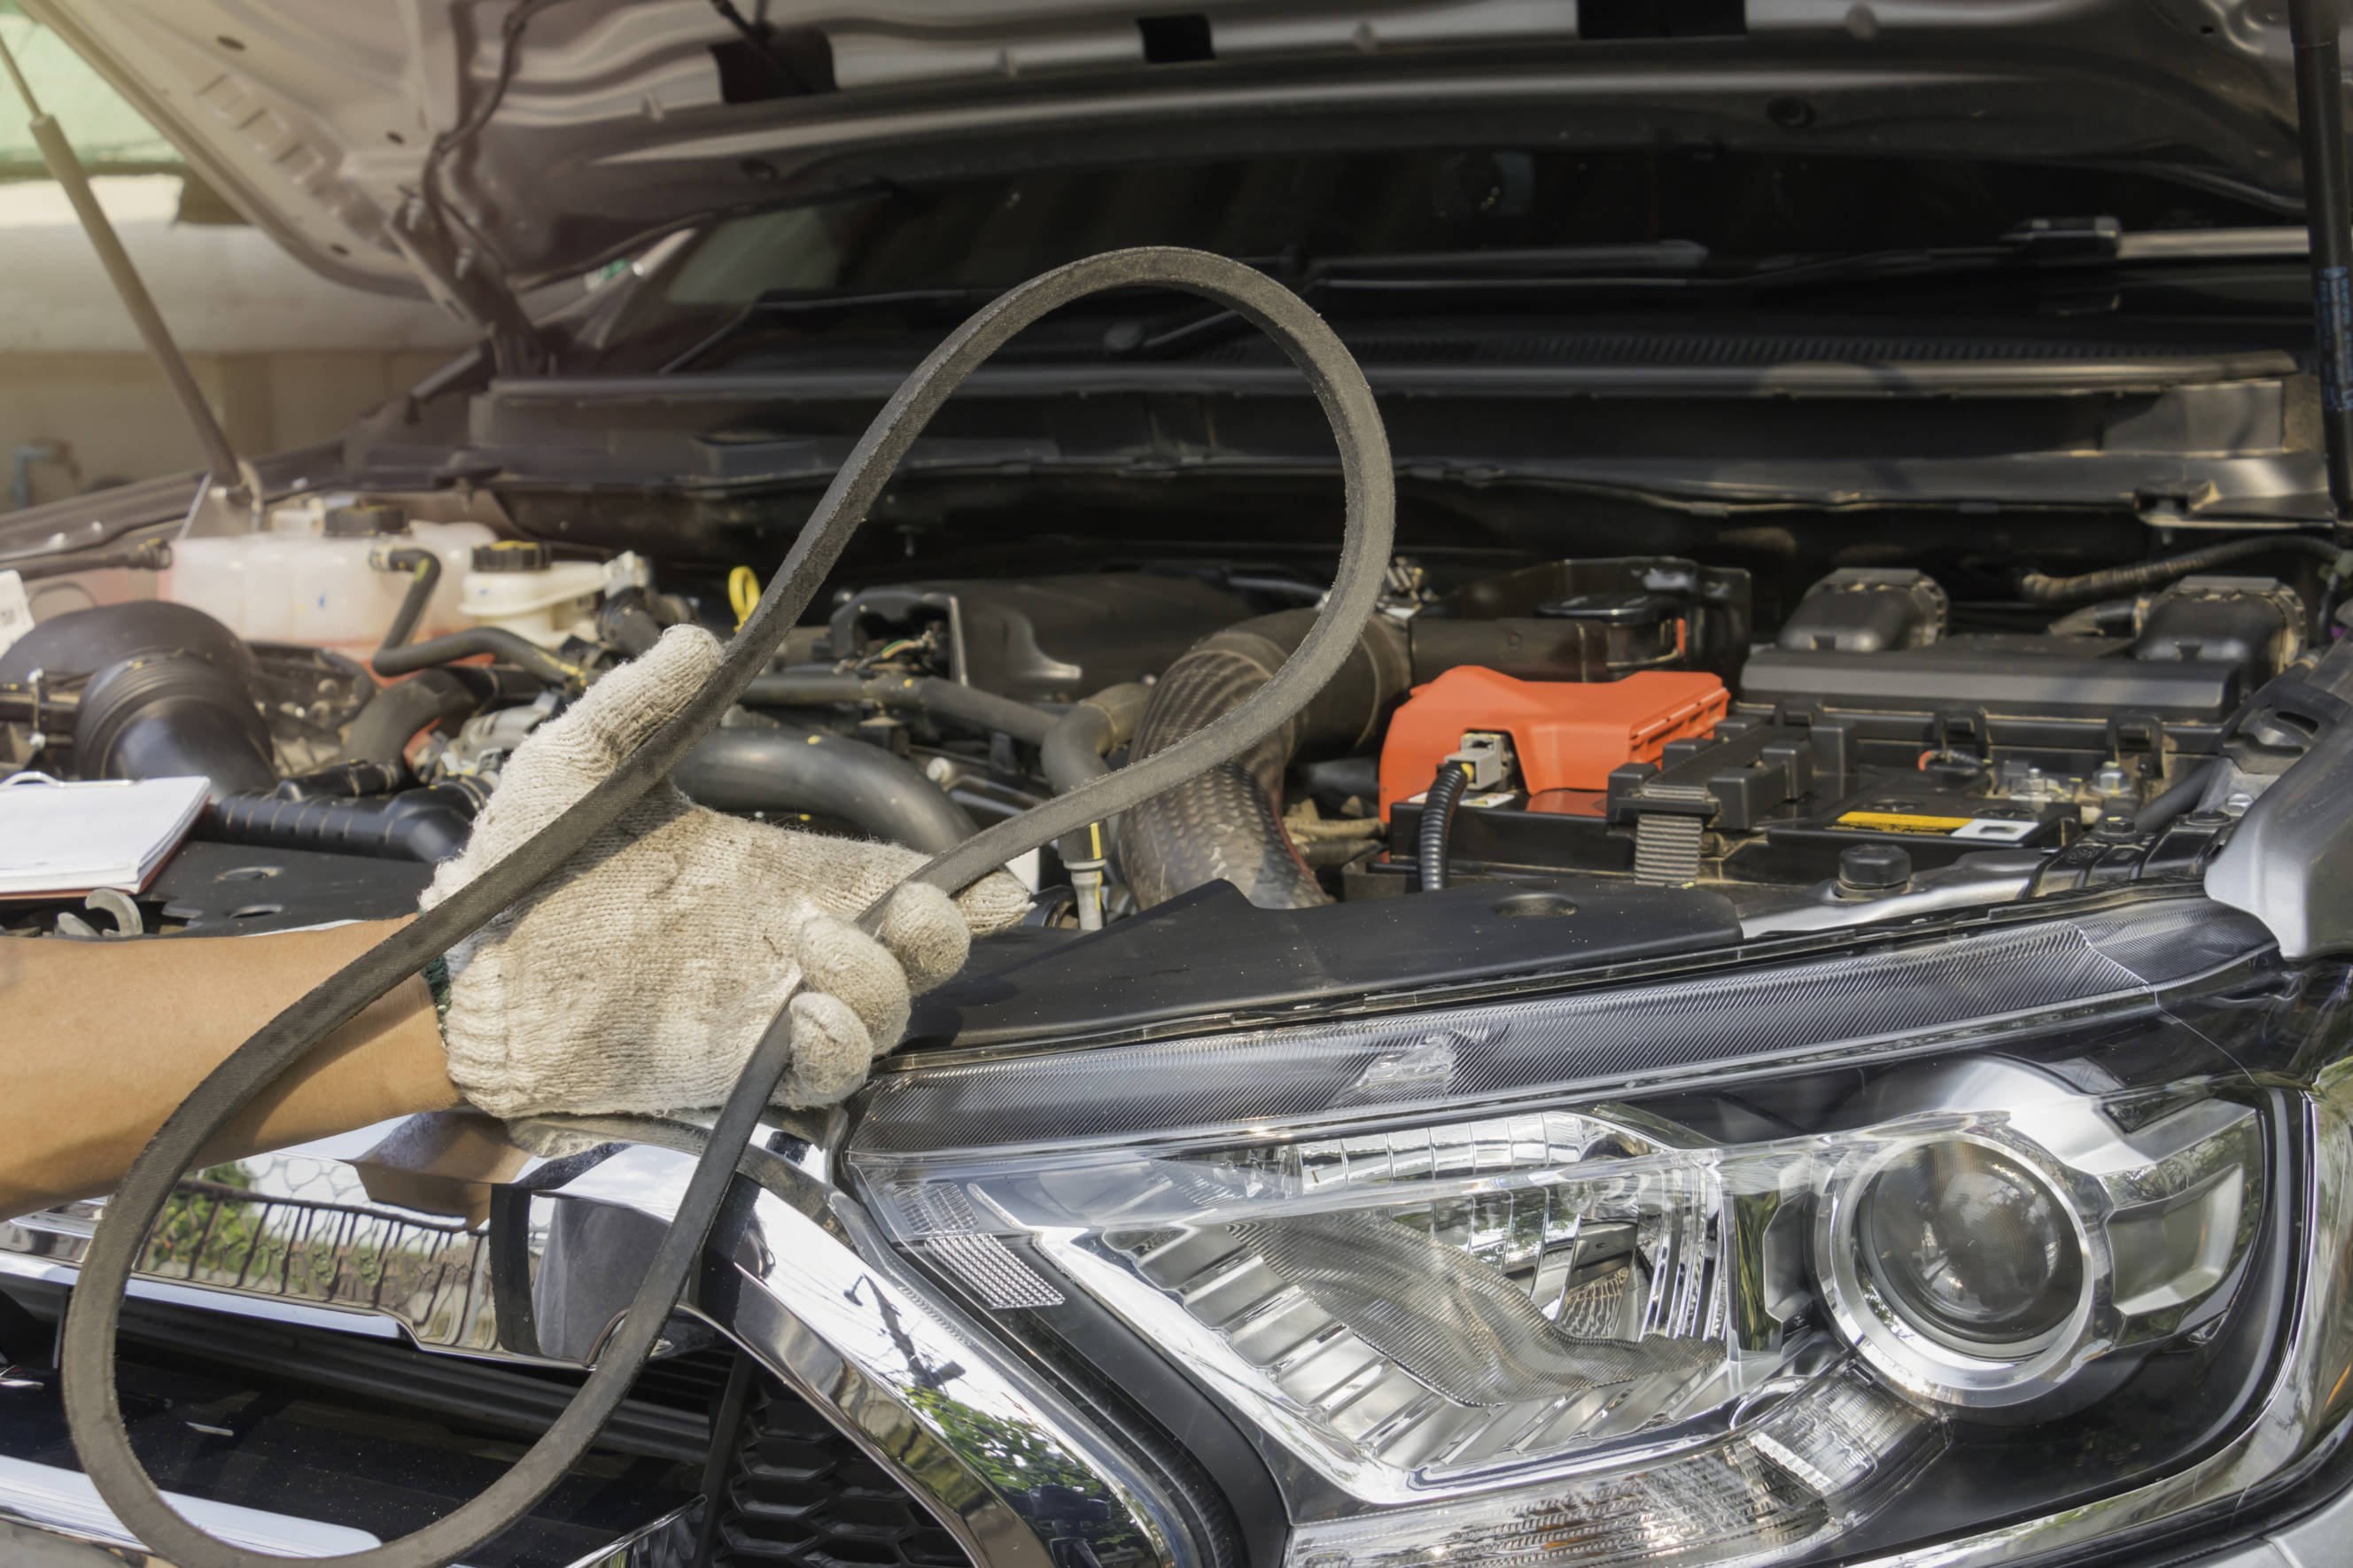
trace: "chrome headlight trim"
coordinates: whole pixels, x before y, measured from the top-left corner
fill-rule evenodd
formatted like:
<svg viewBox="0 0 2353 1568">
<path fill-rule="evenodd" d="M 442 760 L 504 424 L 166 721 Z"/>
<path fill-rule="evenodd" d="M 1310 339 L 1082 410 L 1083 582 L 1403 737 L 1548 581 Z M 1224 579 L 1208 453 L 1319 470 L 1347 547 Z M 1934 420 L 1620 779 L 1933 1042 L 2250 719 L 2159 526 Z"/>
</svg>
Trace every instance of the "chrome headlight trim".
<svg viewBox="0 0 2353 1568">
<path fill-rule="evenodd" d="M 1894 1384 L 1919 1398 L 1964 1408 L 1998 1409 L 2044 1399 L 2089 1362 L 2139 1342 L 2185 1334 L 2228 1304 L 2228 1285 L 2245 1263 L 2268 1186 L 2260 1115 L 2251 1105 L 2201 1099 L 2126 1132 L 2097 1100 L 2023 1063 L 1989 1058 L 1892 1078 L 1872 1096 L 1874 1110 L 2000 1108 L 1990 1122 L 1927 1130 L 1828 1167 L 1818 1197 L 1813 1260 L 1823 1300 L 1839 1333 Z M 1946 1142 L 1986 1149 L 2026 1168 L 2058 1199 L 2084 1270 L 2079 1296 L 2064 1321 L 2007 1355 L 1976 1354 L 1916 1322 L 1884 1291 L 1863 1259 L 1858 1226 L 1874 1178 L 1909 1152 Z"/>
<path fill-rule="evenodd" d="M 1073 1539 L 1099 1560 L 1150 1563 L 1163 1568 L 1213 1568 L 1166 1487 L 1061 1395 L 1014 1363 L 989 1334 L 925 1287 L 893 1254 L 855 1201 L 786 1159 L 754 1146 L 741 1169 L 757 1186 L 715 1226 L 708 1248 L 728 1261 L 702 1280 L 701 1313 L 792 1387 L 897 1479 L 987 1568 L 1056 1568 L 1062 1559 L 1049 1542 Z M 636 1144 L 607 1163 L 604 1191 L 643 1192 L 630 1202 L 652 1223 L 669 1223 L 670 1203 L 691 1172 L 701 1128 L 633 1119 L 561 1119 L 567 1131 L 661 1138 L 666 1149 Z M 1005 1459 L 1009 1448 L 1066 1481 L 1081 1508 L 1019 1481 Z M 614 1181 L 610 1166 L 625 1161 L 644 1166 L 646 1181 Z"/>
<path fill-rule="evenodd" d="M 1883 1376 L 1912 1394 L 1941 1404 L 1981 1407 L 2008 1405 L 2037 1397 L 2107 1346 L 2096 1334 L 2096 1302 L 2109 1275 L 2104 1237 L 2070 1200 L 2066 1173 L 2025 1142 L 1977 1131 L 1929 1133 L 1889 1144 L 1832 1169 L 1823 1185 L 1816 1221 L 1815 1253 L 1825 1304 L 1839 1331 Z M 1987 1149 L 2022 1164 L 2053 1189 L 2085 1267 L 2082 1289 L 2063 1322 L 2019 1345 L 2013 1357 L 1972 1355 L 1951 1340 L 1915 1321 L 1891 1296 L 1865 1259 L 1860 1225 L 1876 1177 L 1914 1152 L 1950 1143 Z"/>
</svg>

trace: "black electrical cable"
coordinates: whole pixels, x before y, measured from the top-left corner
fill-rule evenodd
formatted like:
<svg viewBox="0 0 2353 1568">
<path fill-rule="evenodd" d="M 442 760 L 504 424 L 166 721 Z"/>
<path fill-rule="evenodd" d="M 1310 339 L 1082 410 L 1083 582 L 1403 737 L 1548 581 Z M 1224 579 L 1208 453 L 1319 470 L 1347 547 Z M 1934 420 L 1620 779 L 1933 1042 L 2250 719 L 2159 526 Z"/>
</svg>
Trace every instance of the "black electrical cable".
<svg viewBox="0 0 2353 1568">
<path fill-rule="evenodd" d="M 447 163 L 451 155 L 464 149 L 486 127 L 503 100 L 519 68 L 522 39 L 528 24 L 538 13 L 563 0 L 523 0 L 502 17 L 500 58 L 491 85 L 453 128 L 436 136 L 429 146 L 420 172 L 419 189 L 427 211 L 445 226 L 453 218 L 482 250 L 491 251 L 486 240 L 470 218 L 448 200 Z"/>
<path fill-rule="evenodd" d="M 2167 558 L 2066 577 L 2029 572 L 2019 581 L 2021 596 L 2040 605 L 2112 597 L 2166 584 L 2210 568 L 2270 553 L 2296 552 L 2322 559 L 2334 566 L 2345 552 L 2340 546 L 2313 535 L 2282 532 L 2223 542 Z"/>
<path fill-rule="evenodd" d="M 75 1446 L 96 1489 L 133 1536 L 179 1568 L 267 1568 L 284 1560 L 223 1543 L 171 1510 L 132 1451 L 117 1395 L 113 1347 L 124 1293 L 147 1237 L 182 1173 L 230 1119 L 334 1030 L 557 870 L 673 767 L 770 663 L 912 443 L 951 391 L 1009 338 L 1054 309 L 1096 290 L 1134 287 L 1181 288 L 1228 306 L 1268 332 L 1303 371 L 1335 431 L 1345 491 L 1345 531 L 1337 578 L 1318 624 L 1282 669 L 1246 703 L 1166 750 L 991 827 L 928 864 L 913 878 L 952 891 L 1077 827 L 1115 814 L 1241 752 L 1282 725 L 1346 662 L 1381 591 L 1393 535 L 1394 499 L 1390 454 L 1371 391 L 1343 343 L 1306 304 L 1269 277 L 1225 258 L 1175 247 L 1110 252 L 1047 273 L 992 300 L 950 335 L 900 387 L 855 447 L 711 678 L 649 741 L 565 811 L 474 881 L 349 963 L 263 1026 L 187 1096 L 138 1157 L 105 1209 L 84 1258 L 63 1333 L 63 1399 Z M 792 1059 L 789 1013 L 781 1004 L 735 1084 L 635 1297 L 575 1399 L 504 1477 L 449 1514 L 410 1535 L 368 1551 L 310 1562 L 343 1568 L 440 1568 L 507 1528 L 565 1476 L 620 1403 L 675 1303 L 760 1118 Z M 881 901 L 862 920 L 879 925 Z"/>
<path fill-rule="evenodd" d="M 1440 890 L 1449 885 L 1449 845 L 1455 811 L 1471 781 L 1471 768 L 1460 763 L 1443 763 L 1424 797 L 1417 835 L 1419 886 L 1423 892 Z"/>
<path fill-rule="evenodd" d="M 783 53 L 765 23 L 756 24 L 748 18 L 729 0 L 711 0 L 713 8 L 769 65 L 794 93 L 805 95 L 815 90 L 814 86 Z"/>
</svg>

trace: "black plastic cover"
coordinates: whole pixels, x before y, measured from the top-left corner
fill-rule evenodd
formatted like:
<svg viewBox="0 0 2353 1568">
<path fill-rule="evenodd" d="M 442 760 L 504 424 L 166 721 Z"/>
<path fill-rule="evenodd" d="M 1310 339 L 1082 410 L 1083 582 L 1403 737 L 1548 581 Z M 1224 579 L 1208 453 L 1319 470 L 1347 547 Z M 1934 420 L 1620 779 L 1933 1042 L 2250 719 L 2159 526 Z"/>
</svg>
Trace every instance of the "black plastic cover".
<svg viewBox="0 0 2353 1568">
<path fill-rule="evenodd" d="M 1709 950 L 1736 943 L 1741 929 L 1732 905 L 1718 893 L 1562 881 L 1546 890 L 1486 886 L 1298 910 L 1257 909 L 1230 883 L 1214 882 L 1093 934 L 1024 929 L 977 942 L 970 966 L 957 979 L 917 1000 L 907 1037 L 908 1047 L 982 1046 L 1068 1033 L 1121 1031 L 1191 1016 L 1266 1012 L 1351 995 Z"/>
<path fill-rule="evenodd" d="M 192 840 L 180 846 L 142 897 L 142 902 L 158 904 L 164 921 L 185 923 L 186 934 L 203 936 L 248 935 L 346 921 L 392 920 L 411 915 L 435 868 L 429 864 L 305 849 L 265 848 Z"/>
<path fill-rule="evenodd" d="M 1741 696 L 1747 703 L 1814 703 L 1831 710 L 1933 711 L 1964 707 L 1999 717 L 2099 719 L 2125 710 L 2168 720 L 2215 722 L 2227 717 L 2243 692 L 2242 668 L 2231 660 L 2145 660 L 2129 658 L 2126 645 L 2103 639 L 1983 634 L 1950 638 L 1928 647 L 1862 654 L 1771 647 L 1756 650 L 1743 670 Z"/>
<path fill-rule="evenodd" d="M 1777 644 L 1785 649 L 1869 653 L 1929 645 L 1943 635 L 1949 605 L 1942 587 L 1920 570 L 1905 568 L 1842 568 L 1813 584 L 1778 634 Z"/>
</svg>

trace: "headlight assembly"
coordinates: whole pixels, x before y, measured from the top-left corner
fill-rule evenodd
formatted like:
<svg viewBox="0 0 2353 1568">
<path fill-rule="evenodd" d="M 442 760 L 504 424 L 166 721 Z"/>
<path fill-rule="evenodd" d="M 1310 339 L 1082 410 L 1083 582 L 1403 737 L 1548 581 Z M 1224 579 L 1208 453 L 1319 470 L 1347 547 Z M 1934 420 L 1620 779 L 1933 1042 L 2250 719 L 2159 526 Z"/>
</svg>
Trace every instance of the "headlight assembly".
<svg viewBox="0 0 2353 1568">
<path fill-rule="evenodd" d="M 2263 1153 L 2256 1113 L 2245 1105 L 2200 1100 L 2125 1135 L 2100 1104 L 2030 1067 L 1982 1061 L 1945 1096 L 1956 1103 L 1831 1133 L 1720 1146 L 1628 1107 L 1553 1110 L 1122 1155 L 1008 1159 L 876 1184 L 881 1207 L 917 1243 L 994 1228 L 1034 1239 L 1059 1268 L 1285 1437 L 1300 1459 L 1366 1501 L 1398 1502 L 1502 1476 L 1551 1473 L 1594 1451 L 1704 1446 L 1782 1398 L 1825 1405 L 1821 1421 L 1877 1434 L 1886 1451 L 1861 1451 L 1866 1464 L 1894 1463 L 1934 1435 L 1943 1410 L 2065 1400 L 2072 1380 L 2142 1343 L 2186 1333 L 2224 1309 L 2251 1239 Z M 1815 1374 L 1853 1355 L 1919 1407 Z"/>
<path fill-rule="evenodd" d="M 1932 1495 L 1948 1530 L 2013 1510 L 2040 1486 L 2055 1502 L 2082 1495 L 2086 1454 L 2122 1480 L 2211 1437 L 2215 1404 L 2246 1398 L 2280 1324 L 2277 1288 L 2253 1285 L 2294 1113 L 2158 1001 L 2167 912 L 2144 910 L 2135 927 L 2024 930 L 1744 976 L 1739 1009 L 1697 986 L 1635 988 L 1491 1008 L 917 1070 L 877 1086 L 846 1152 L 862 1194 L 888 1231 L 987 1304 L 1018 1308 L 1072 1289 L 1094 1299 L 1242 1419 L 1292 1498 L 1292 1563 L 1762 1564 L 1901 1542 Z M 1578 1053 L 1619 1049 L 1643 1019 L 1650 1059 L 1676 1065 L 1633 1095 L 1577 1087 Z M 1699 1059 L 1702 1032 L 1761 1047 L 1778 1008 L 1806 1028 L 1768 1068 L 1753 1050 Z M 2213 922 L 2182 921 L 2173 963 L 2210 961 Z M 1977 1021 L 1948 1028 L 1929 993 L 1958 977 Z M 2043 1453 L 2077 1455 L 2073 1471 L 2032 1473 Z M 1988 1006 L 2041 986 L 2041 1006 Z M 1872 1029 L 1875 1012 L 1906 1016 L 1909 1029 Z"/>
</svg>

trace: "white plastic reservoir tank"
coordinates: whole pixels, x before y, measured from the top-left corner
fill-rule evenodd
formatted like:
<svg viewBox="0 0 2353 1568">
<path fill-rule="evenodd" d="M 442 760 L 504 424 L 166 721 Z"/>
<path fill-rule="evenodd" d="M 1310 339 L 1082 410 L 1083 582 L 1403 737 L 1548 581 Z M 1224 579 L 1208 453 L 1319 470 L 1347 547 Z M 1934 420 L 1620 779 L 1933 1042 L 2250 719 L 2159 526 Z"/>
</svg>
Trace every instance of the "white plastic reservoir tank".
<svg viewBox="0 0 2353 1568">
<path fill-rule="evenodd" d="M 384 543 L 428 549 L 442 559 L 442 576 L 411 639 L 419 641 L 475 625 L 462 608 L 463 584 L 476 547 L 493 542 L 494 531 L 480 523 L 411 521 L 393 506 L 353 504 L 334 507 L 299 505 L 274 509 L 267 530 L 238 535 L 187 538 L 174 542 L 173 564 L 159 582 L 159 597 L 200 608 L 248 639 L 327 647 L 363 659 L 378 646 L 414 579 L 409 573 L 376 570 L 369 565 L 370 552 Z"/>
</svg>

